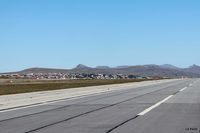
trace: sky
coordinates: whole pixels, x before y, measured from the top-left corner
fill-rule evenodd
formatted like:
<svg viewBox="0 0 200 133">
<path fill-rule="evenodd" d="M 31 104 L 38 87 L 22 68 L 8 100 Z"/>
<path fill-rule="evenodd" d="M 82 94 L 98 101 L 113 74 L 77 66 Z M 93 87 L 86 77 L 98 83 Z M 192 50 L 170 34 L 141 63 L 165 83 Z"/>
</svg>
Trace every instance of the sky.
<svg viewBox="0 0 200 133">
<path fill-rule="evenodd" d="M 16 71 L 32 67 L 59 68 L 72 68 L 79 64 L 84 64 L 91 67 L 100 66 L 140 65 L 147 64 L 172 64 L 181 67 L 187 67 L 194 64 L 200 65 L 200 0 L 121 0 L 0 0 L 0 72 Z"/>
</svg>

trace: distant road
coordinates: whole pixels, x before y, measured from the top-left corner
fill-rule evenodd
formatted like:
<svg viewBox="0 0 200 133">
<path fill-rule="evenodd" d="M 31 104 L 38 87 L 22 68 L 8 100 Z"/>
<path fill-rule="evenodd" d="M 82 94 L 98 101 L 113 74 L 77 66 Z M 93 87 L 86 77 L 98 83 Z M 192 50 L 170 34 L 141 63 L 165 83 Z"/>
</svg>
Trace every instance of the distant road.
<svg viewBox="0 0 200 133">
<path fill-rule="evenodd" d="M 74 99 L 68 99 L 56 102 L 13 110 L 7 110 L 0 112 L 0 133 L 199 133 L 200 127 L 200 79 L 184 79 L 182 80 L 173 80 L 157 84 L 153 84 L 146 86 L 141 86 L 130 88 L 113 90 L 93 95 L 93 94 L 87 96 Z"/>
</svg>

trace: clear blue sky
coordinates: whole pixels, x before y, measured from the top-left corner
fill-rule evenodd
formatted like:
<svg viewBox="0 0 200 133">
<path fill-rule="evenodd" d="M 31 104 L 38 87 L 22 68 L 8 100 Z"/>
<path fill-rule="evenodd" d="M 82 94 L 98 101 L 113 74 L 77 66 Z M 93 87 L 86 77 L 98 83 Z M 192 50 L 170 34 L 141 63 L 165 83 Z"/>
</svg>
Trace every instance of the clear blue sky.
<svg viewBox="0 0 200 133">
<path fill-rule="evenodd" d="M 70 68 L 80 63 L 90 66 L 107 65 L 111 66 L 126 65 L 159 64 L 164 64 L 168 63 L 182 67 L 186 67 L 193 64 L 200 65 L 200 0 L 97 0 L 9 0 L 0 0 L 0 72 L 21 70 L 22 69 L 32 67 Z"/>
</svg>

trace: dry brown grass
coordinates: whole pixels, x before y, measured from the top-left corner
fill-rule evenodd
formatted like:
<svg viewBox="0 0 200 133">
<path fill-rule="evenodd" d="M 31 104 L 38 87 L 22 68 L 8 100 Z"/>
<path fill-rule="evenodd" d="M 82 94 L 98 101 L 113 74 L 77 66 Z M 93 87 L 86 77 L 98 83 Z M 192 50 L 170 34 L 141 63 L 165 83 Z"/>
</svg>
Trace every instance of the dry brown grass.
<svg viewBox="0 0 200 133">
<path fill-rule="evenodd" d="M 38 80 L 29 81 L 25 80 L 12 82 L 13 83 L 8 82 L 4 83 L 0 83 L 0 95 L 14 94 L 21 93 L 34 92 L 41 91 L 54 90 L 72 88 L 82 87 L 93 86 L 103 85 L 114 84 L 125 83 L 132 82 L 136 82 L 145 81 L 143 80 L 129 79 L 125 79 L 123 80 L 70 80 L 52 81 L 53 80 L 47 81 L 48 80 L 42 81 L 36 81 Z"/>
</svg>

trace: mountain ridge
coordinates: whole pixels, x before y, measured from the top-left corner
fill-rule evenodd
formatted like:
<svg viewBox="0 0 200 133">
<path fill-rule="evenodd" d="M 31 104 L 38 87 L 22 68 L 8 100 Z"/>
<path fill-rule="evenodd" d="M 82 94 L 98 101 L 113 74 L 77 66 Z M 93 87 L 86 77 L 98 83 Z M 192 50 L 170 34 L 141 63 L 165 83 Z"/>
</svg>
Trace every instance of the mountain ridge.
<svg viewBox="0 0 200 133">
<path fill-rule="evenodd" d="M 137 65 L 133 66 L 117 67 L 112 67 L 104 66 L 96 67 L 92 68 L 82 64 L 80 64 L 75 67 L 75 68 L 69 69 L 65 69 L 45 68 L 41 68 L 37 67 L 31 68 L 16 72 L 12 72 L 15 73 L 23 74 L 34 73 L 86 73 L 90 74 L 92 73 L 111 74 L 121 74 L 128 75 L 130 74 L 142 76 L 157 76 L 174 78 L 179 77 L 200 77 L 200 66 L 196 65 L 191 66 L 187 68 L 180 68 L 169 64 L 161 65 L 153 65 L 155 64 L 147 65 Z"/>
</svg>

